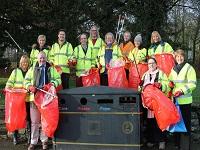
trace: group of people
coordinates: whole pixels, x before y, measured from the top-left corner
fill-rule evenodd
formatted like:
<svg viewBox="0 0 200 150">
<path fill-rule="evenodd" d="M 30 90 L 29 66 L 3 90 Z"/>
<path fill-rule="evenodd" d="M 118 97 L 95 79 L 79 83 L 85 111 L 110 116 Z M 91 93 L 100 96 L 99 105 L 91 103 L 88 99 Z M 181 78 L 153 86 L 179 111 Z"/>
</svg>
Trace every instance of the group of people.
<svg viewBox="0 0 200 150">
<path fill-rule="evenodd" d="M 46 35 L 38 35 L 37 44 L 33 45 L 30 57 L 23 55 L 20 60 L 19 67 L 12 72 L 6 84 L 6 88 L 25 88 L 29 93 L 26 104 L 27 108 L 27 128 L 30 133 L 28 139 L 29 145 L 28 150 L 33 150 L 38 141 L 39 137 L 42 142 L 43 149 L 47 149 L 48 138 L 43 131 L 39 132 L 41 120 L 41 115 L 37 107 L 34 103 L 34 96 L 38 88 L 42 88 L 48 84 L 50 84 L 58 88 L 61 84 L 63 89 L 69 88 L 70 68 L 73 67 L 76 69 L 76 86 L 78 87 L 83 86 L 82 81 L 82 75 L 86 72 L 93 68 L 99 68 L 101 86 L 102 85 L 108 86 L 108 78 L 107 67 L 111 60 L 123 59 L 125 62 L 125 69 L 127 74 L 129 74 L 129 64 L 132 63 L 136 64 L 145 63 L 148 65 L 148 70 L 141 79 L 140 84 L 140 89 L 148 84 L 153 84 L 167 95 L 167 91 L 171 90 L 172 92 L 171 98 L 175 99 L 179 103 L 183 118 L 187 129 L 187 133 L 176 133 L 176 145 L 182 150 L 184 149 L 189 150 L 191 123 L 191 114 L 192 92 L 196 86 L 196 74 L 194 68 L 188 63 L 186 63 L 184 50 L 178 49 L 175 53 L 170 45 L 162 40 L 160 35 L 157 31 L 153 31 L 151 37 L 151 45 L 149 49 L 144 48 L 141 34 L 136 35 L 133 43 L 131 40 L 131 33 L 128 31 L 124 32 L 123 41 L 121 44 L 116 43 L 113 33 L 109 32 L 105 35 L 105 41 L 99 36 L 99 30 L 97 26 L 91 26 L 89 38 L 85 32 L 79 36 L 80 45 L 79 45 L 73 49 L 72 44 L 66 41 L 66 32 L 62 29 L 58 31 L 58 41 L 50 47 L 46 45 Z M 159 149 L 165 149 L 165 133 L 159 129 L 152 111 L 147 109 L 147 146 L 151 147 L 157 143 L 159 144 Z M 158 54 L 163 54 L 165 53 L 172 54 L 174 57 L 176 63 L 168 77 L 157 65 L 157 62 L 153 55 Z M 13 143 L 17 144 L 18 131 L 13 132 Z"/>
</svg>

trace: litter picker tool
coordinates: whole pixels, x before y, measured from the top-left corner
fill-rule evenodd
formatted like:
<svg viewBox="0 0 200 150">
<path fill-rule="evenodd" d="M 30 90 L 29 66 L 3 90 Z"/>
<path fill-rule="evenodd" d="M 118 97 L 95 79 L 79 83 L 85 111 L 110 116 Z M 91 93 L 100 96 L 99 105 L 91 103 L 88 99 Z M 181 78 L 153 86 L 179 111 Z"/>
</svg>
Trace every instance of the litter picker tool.
<svg viewBox="0 0 200 150">
<path fill-rule="evenodd" d="M 53 94 L 42 89 L 36 87 L 36 89 L 41 91 L 56 98 L 57 98 L 57 96 Z"/>
</svg>

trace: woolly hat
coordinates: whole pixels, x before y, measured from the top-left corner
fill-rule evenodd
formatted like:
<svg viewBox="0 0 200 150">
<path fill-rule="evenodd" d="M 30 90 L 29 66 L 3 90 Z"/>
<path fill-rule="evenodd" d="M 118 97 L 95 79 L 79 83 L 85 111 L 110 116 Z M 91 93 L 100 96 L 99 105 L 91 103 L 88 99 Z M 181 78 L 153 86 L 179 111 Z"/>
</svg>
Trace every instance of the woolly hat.
<svg viewBox="0 0 200 150">
<path fill-rule="evenodd" d="M 139 34 L 135 36 L 134 41 L 134 42 L 138 42 L 142 43 L 142 39 L 141 34 Z"/>
</svg>

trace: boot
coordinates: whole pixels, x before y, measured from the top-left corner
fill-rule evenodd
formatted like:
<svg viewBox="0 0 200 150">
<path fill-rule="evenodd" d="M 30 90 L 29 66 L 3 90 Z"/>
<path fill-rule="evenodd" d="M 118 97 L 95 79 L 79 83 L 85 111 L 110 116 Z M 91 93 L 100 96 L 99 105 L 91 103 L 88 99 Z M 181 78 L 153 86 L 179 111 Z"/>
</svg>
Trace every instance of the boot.
<svg viewBox="0 0 200 150">
<path fill-rule="evenodd" d="M 13 136 L 13 144 L 16 145 L 18 144 L 18 131 L 16 131 L 18 130 L 14 131 Z"/>
</svg>

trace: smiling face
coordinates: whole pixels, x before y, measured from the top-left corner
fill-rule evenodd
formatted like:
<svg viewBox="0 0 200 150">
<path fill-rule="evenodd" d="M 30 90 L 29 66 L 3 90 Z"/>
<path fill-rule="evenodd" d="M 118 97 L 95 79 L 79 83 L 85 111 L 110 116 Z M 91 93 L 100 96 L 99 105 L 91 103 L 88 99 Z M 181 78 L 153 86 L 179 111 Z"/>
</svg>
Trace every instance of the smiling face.
<svg viewBox="0 0 200 150">
<path fill-rule="evenodd" d="M 126 42 L 130 40 L 131 36 L 129 32 L 125 32 L 124 35 L 124 41 Z"/>
<path fill-rule="evenodd" d="M 142 44 L 140 42 L 134 41 L 135 48 L 136 46 L 137 48 Z"/>
<path fill-rule="evenodd" d="M 184 56 L 180 54 L 177 54 L 175 57 L 176 62 L 179 64 L 180 64 L 184 62 Z"/>
<path fill-rule="evenodd" d="M 157 64 L 154 59 L 149 59 L 148 62 L 148 68 L 150 72 L 155 71 L 157 68 Z"/>
<path fill-rule="evenodd" d="M 96 26 L 92 26 L 94 27 L 91 27 L 90 32 L 90 36 L 91 34 L 92 39 L 97 39 L 98 35 L 97 27 Z"/>
<path fill-rule="evenodd" d="M 28 56 L 25 55 L 21 57 L 19 66 L 22 70 L 26 72 L 28 70 L 29 64 L 29 60 Z"/>
<path fill-rule="evenodd" d="M 39 38 L 38 41 L 39 46 L 42 47 L 44 46 L 46 42 L 45 38 Z"/>
<path fill-rule="evenodd" d="M 58 34 L 58 41 L 63 42 L 65 41 L 65 32 L 64 31 L 60 31 Z"/>
<path fill-rule="evenodd" d="M 107 33 L 105 37 L 105 41 L 107 45 L 113 44 L 114 42 L 114 37 L 112 33 Z"/>
<path fill-rule="evenodd" d="M 81 45 L 86 45 L 87 43 L 87 36 L 85 34 L 81 34 L 83 35 L 80 35 L 80 41 Z"/>
<path fill-rule="evenodd" d="M 153 34 L 155 35 L 152 35 L 153 42 L 156 43 L 160 41 L 158 40 L 160 40 L 158 35 L 157 34 Z"/>
<path fill-rule="evenodd" d="M 38 55 L 38 61 L 39 65 L 46 64 L 46 54 L 44 52 L 40 52 Z"/>
</svg>

